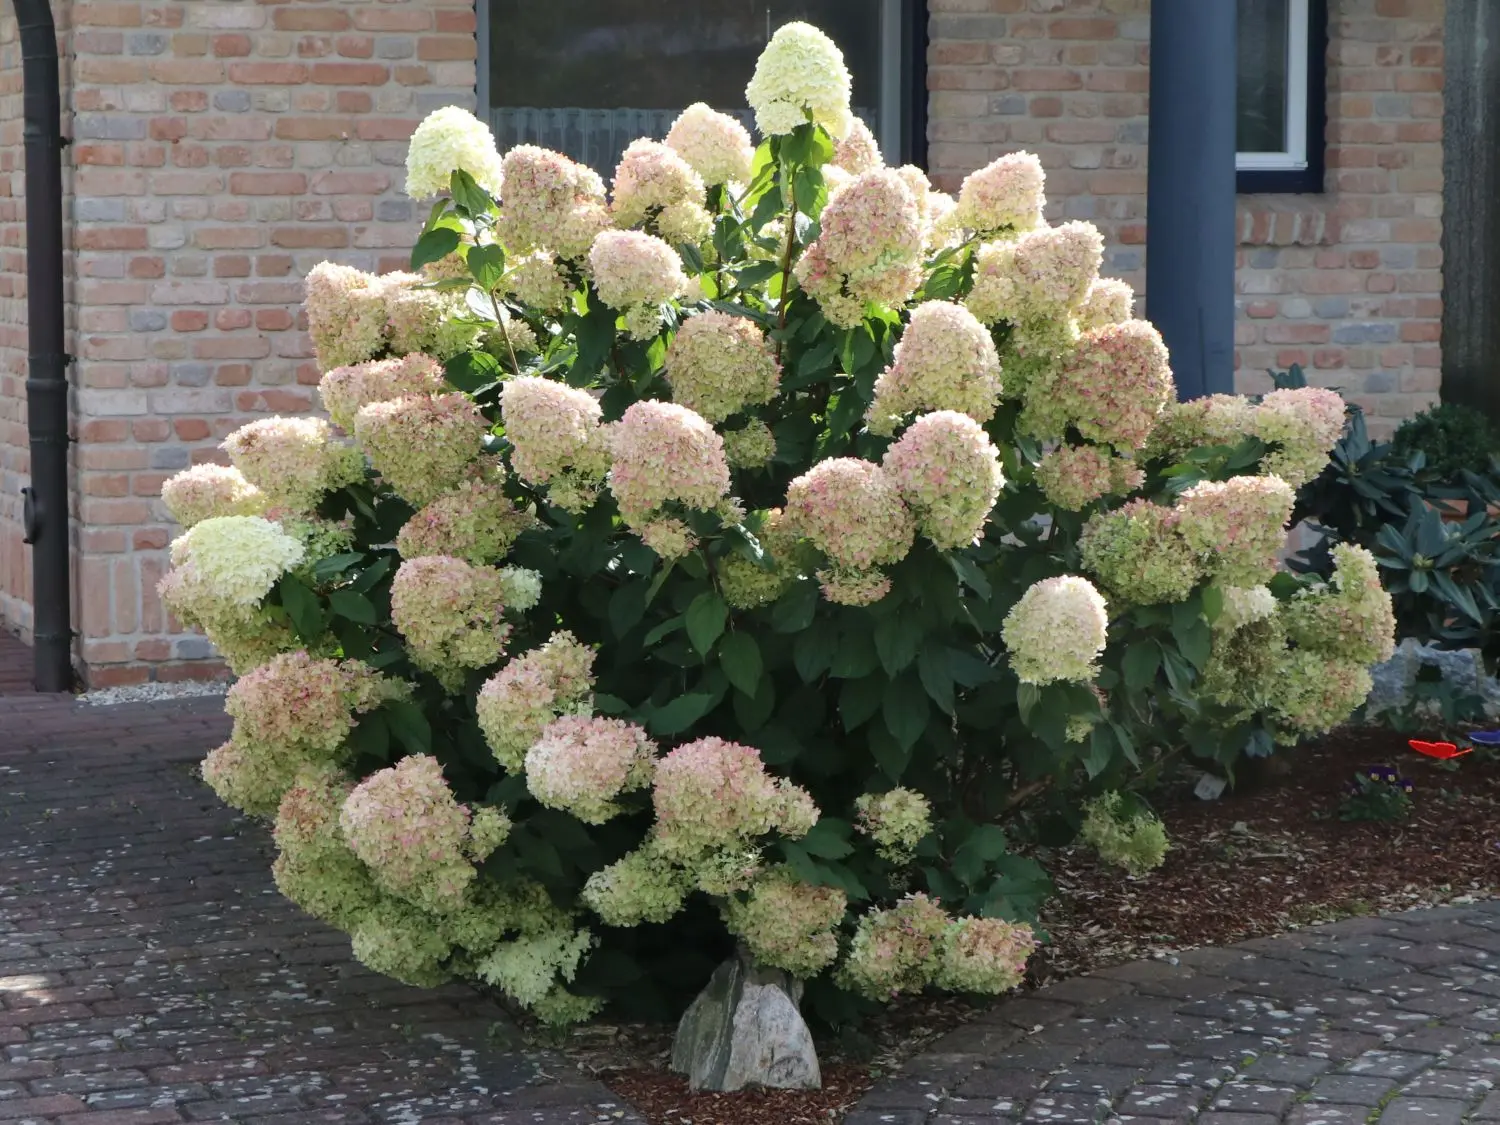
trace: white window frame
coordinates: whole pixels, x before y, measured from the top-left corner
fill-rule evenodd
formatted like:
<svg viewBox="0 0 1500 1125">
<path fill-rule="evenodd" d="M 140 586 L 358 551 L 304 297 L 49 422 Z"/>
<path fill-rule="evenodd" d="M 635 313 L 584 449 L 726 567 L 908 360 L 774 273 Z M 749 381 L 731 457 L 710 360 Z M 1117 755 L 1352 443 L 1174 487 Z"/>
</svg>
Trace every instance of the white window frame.
<svg viewBox="0 0 1500 1125">
<path fill-rule="evenodd" d="M 910 46 L 906 39 L 903 0 L 878 0 L 881 33 L 879 107 L 882 126 L 877 141 L 888 162 L 903 151 L 906 94 L 904 82 Z M 492 0 L 475 0 L 477 47 L 476 74 L 476 114 L 483 120 L 489 120 L 490 108 L 489 75 L 492 8 Z M 1291 0 L 1295 4 L 1306 5 L 1307 0 Z"/>
<path fill-rule="evenodd" d="M 1287 77 L 1285 135 L 1287 139 L 1287 150 L 1282 152 L 1236 153 L 1236 171 L 1304 171 L 1309 167 L 1307 130 L 1309 89 L 1310 45 L 1309 0 L 1288 0 L 1288 35 L 1286 69 Z"/>
</svg>

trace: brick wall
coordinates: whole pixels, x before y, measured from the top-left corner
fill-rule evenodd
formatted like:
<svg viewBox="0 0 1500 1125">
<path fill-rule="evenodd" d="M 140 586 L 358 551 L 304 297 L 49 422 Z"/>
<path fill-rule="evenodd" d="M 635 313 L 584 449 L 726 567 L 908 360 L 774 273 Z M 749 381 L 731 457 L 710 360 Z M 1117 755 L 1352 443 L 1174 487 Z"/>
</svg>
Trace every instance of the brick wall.
<svg viewBox="0 0 1500 1125">
<path fill-rule="evenodd" d="M 1329 0 L 1327 176 L 1324 195 L 1242 197 L 1239 205 L 1238 390 L 1255 393 L 1269 388 L 1265 369 L 1302 363 L 1315 384 L 1336 387 L 1368 410 L 1373 433 L 1388 434 L 1398 420 L 1435 401 L 1440 380 L 1443 0 Z M 1037 151 L 1048 170 L 1049 218 L 1085 218 L 1098 224 L 1110 245 L 1105 270 L 1143 289 L 1150 0 L 931 0 L 929 161 L 936 181 L 954 189 L 967 171 L 1007 151 Z"/>
<path fill-rule="evenodd" d="M 406 139 L 423 115 L 442 104 L 473 104 L 474 14 L 469 0 L 270 2 L 223 0 L 159 3 L 76 0 L 73 33 L 76 281 L 82 655 L 94 684 L 144 679 L 157 661 L 200 660 L 210 654 L 205 640 L 172 629 L 154 593 L 172 531 L 157 495 L 163 479 L 191 463 L 223 457 L 215 447 L 227 433 L 259 414 L 306 411 L 315 401 L 316 372 L 299 316 L 302 278 L 316 262 L 330 257 L 369 269 L 396 267 L 415 232 L 412 205 L 400 191 Z M 157 668 L 158 676 L 204 674 L 201 665 Z"/>
</svg>

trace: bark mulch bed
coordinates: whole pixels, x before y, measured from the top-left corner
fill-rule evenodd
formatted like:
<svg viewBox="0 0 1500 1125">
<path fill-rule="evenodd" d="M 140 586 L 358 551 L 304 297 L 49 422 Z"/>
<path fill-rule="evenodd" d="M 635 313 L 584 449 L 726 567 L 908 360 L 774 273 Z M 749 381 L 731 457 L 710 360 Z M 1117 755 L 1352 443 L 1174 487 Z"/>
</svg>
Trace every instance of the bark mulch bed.
<svg viewBox="0 0 1500 1125">
<path fill-rule="evenodd" d="M 1152 797 L 1173 841 L 1166 865 L 1137 879 L 1099 865 L 1085 849 L 1068 848 L 1037 853 L 1057 884 L 1058 894 L 1043 921 L 1051 943 L 1034 957 L 1027 983 L 1037 986 L 1117 963 L 1205 945 L 1228 944 L 1336 918 L 1488 896 L 1500 887 L 1500 758 L 1481 749 L 1451 764 L 1436 763 L 1408 749 L 1405 735 L 1378 728 L 1351 728 L 1262 764 L 1252 763 L 1237 790 L 1211 802 L 1193 796 L 1191 781 L 1171 786 Z M 982 1010 L 953 997 L 910 1000 L 891 1009 L 856 1053 L 846 1043 L 822 1044 L 826 1088 L 812 1093 L 749 1091 L 737 1094 L 693 1094 L 664 1068 L 671 1029 L 607 1028 L 609 1045 L 577 1043 L 574 1054 L 655 1125 L 755 1125 L 839 1122 L 879 1074 Z M 1344 821 L 1338 812 L 1354 773 L 1374 765 L 1396 765 L 1416 786 L 1411 816 L 1405 823 Z"/>
</svg>

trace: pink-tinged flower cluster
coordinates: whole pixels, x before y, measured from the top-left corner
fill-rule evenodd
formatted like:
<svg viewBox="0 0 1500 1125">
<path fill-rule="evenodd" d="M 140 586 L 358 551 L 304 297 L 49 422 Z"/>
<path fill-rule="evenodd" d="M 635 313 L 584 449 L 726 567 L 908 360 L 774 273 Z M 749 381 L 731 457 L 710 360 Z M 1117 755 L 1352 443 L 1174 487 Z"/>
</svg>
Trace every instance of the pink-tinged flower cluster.
<svg viewBox="0 0 1500 1125">
<path fill-rule="evenodd" d="M 1340 657 L 1326 657 L 1305 648 L 1284 653 L 1271 686 L 1271 707 L 1275 720 L 1285 731 L 1288 741 L 1295 742 L 1298 736 L 1311 736 L 1326 733 L 1342 723 L 1365 701 L 1374 684 L 1367 666 L 1354 660 Z"/>
<path fill-rule="evenodd" d="M 398 569 L 391 586 L 391 620 L 404 639 L 413 662 L 431 672 L 452 691 L 461 684 L 465 671 L 489 666 L 498 660 L 511 627 L 500 616 L 505 608 L 505 584 L 501 573 L 487 567 L 474 567 L 458 558 L 435 556 L 404 560 Z"/>
<path fill-rule="evenodd" d="M 745 899 L 729 898 L 722 909 L 728 930 L 742 939 L 758 963 L 778 968 L 804 979 L 816 976 L 836 960 L 838 953 L 837 927 L 847 911 L 847 896 L 839 889 L 802 883 L 785 868 L 773 868 L 755 881 Z"/>
<path fill-rule="evenodd" d="M 324 494 L 364 478 L 364 465 L 359 450 L 333 440 L 331 427 L 323 419 L 271 417 L 252 422 L 231 433 L 222 444 L 237 469 L 264 494 L 267 504 L 300 513 L 314 510 Z"/>
<path fill-rule="evenodd" d="M 340 757 L 356 715 L 406 693 L 400 681 L 389 680 L 359 662 L 312 659 L 304 650 L 280 655 L 247 673 L 230 689 L 225 709 L 235 722 L 231 741 L 212 753 L 204 764 L 204 778 L 225 802 L 252 814 L 271 816 L 304 767 L 330 765 Z"/>
<path fill-rule="evenodd" d="M 206 462 L 186 469 L 167 480 L 162 486 L 162 500 L 174 520 L 187 529 L 207 519 L 226 516 L 252 516 L 261 514 L 269 502 L 264 493 L 246 479 L 239 469 Z"/>
<path fill-rule="evenodd" d="M 676 503 L 693 510 L 710 511 L 718 508 L 730 490 L 730 478 L 721 437 L 702 417 L 684 406 L 647 400 L 634 403 L 610 429 L 608 439 L 613 458 L 608 481 L 624 518 L 633 526 L 640 526 L 669 504 Z"/>
<path fill-rule="evenodd" d="M 928 301 L 917 305 L 893 354 L 892 363 L 877 379 L 866 421 L 873 433 L 891 435 L 901 419 L 910 414 L 930 410 L 959 411 L 982 423 L 993 417 L 1001 392 L 1001 366 L 990 332 L 964 306 L 942 301 Z"/>
<path fill-rule="evenodd" d="M 642 728 L 618 719 L 582 716 L 563 716 L 549 724 L 525 754 L 526 787 L 542 806 L 566 811 L 587 824 L 602 824 L 622 811 L 615 798 L 650 786 L 658 749 Z"/>
<path fill-rule="evenodd" d="M 504 382 L 501 389 L 501 413 L 507 439 L 513 444 L 511 466 L 521 479 L 533 485 L 550 484 L 553 502 L 569 511 L 580 512 L 592 504 L 597 486 L 609 468 L 609 455 L 600 426 L 602 411 L 596 399 L 586 392 L 540 376 L 525 376 Z"/>
<path fill-rule="evenodd" d="M 396 540 L 397 549 L 404 558 L 440 555 L 456 557 L 477 566 L 504 558 L 519 534 L 536 523 L 533 515 L 510 502 L 500 483 L 471 478 L 422 508 L 401 528 Z"/>
<path fill-rule="evenodd" d="M 420 908 L 440 915 L 461 910 L 476 874 L 474 862 L 481 859 L 470 838 L 471 811 L 455 799 L 436 757 L 416 754 L 370 776 L 354 788 L 343 805 L 339 825 L 353 853 L 371 869 L 374 879 L 383 890 Z"/>
<path fill-rule="evenodd" d="M 1264 441 L 1279 446 L 1264 459 L 1263 471 L 1280 477 L 1296 488 L 1317 476 L 1327 464 L 1329 455 L 1341 436 L 1345 421 L 1345 404 L 1340 395 L 1330 390 L 1309 387 L 1271 391 L 1255 408 L 1252 417 L 1253 433 Z"/>
<path fill-rule="evenodd" d="M 1333 547 L 1334 576 L 1331 585 L 1303 592 L 1284 604 L 1280 613 L 1288 638 L 1299 647 L 1329 658 L 1340 658 L 1367 665 L 1386 661 L 1393 655 L 1396 624 L 1390 595 L 1382 588 L 1375 558 L 1368 550 L 1349 543 Z"/>
<path fill-rule="evenodd" d="M 319 394 L 324 407 L 334 424 L 347 431 L 352 431 L 359 410 L 372 403 L 392 400 L 411 395 L 436 395 L 444 389 L 445 379 L 442 366 L 430 356 L 419 353 L 405 356 L 335 368 L 327 372 L 319 382 Z"/>
<path fill-rule="evenodd" d="M 920 991 L 932 982 L 938 971 L 941 942 L 950 925 L 950 918 L 937 902 L 924 894 L 909 894 L 893 908 L 871 910 L 860 918 L 848 953 L 839 970 L 839 983 L 872 999 L 886 1001 L 901 993 Z"/>
<path fill-rule="evenodd" d="M 1097 578 L 1115 602 L 1134 605 L 1149 605 L 1183 601 L 1205 575 L 1197 550 L 1182 536 L 1183 513 L 1140 499 L 1130 501 L 1117 510 L 1097 513 L 1087 523 L 1079 540 L 1083 567 Z"/>
<path fill-rule="evenodd" d="M 817 818 L 806 791 L 768 775 L 756 749 L 711 736 L 678 747 L 657 761 L 653 793 L 656 824 L 653 837 L 662 854 L 681 860 L 698 858 L 711 850 L 738 847 L 774 829 L 793 836 L 805 835 Z"/>
<path fill-rule="evenodd" d="M 719 423 L 748 406 L 765 404 L 774 399 L 782 373 L 763 331 L 747 318 L 710 310 L 685 319 L 666 352 L 665 371 L 674 401 L 698 413 L 710 423 Z"/>
<path fill-rule="evenodd" d="M 914 790 L 899 787 L 880 794 L 864 794 L 856 800 L 856 829 L 874 841 L 881 856 L 891 863 L 905 864 L 910 862 L 917 847 L 932 829 L 931 804 L 925 796 Z"/>
<path fill-rule="evenodd" d="M 402 696 L 401 683 L 386 678 L 362 662 L 311 658 L 304 650 L 278 656 L 238 680 L 227 693 L 225 710 L 235 721 L 234 739 L 241 747 L 282 752 L 294 751 L 310 758 L 331 758 L 343 745 L 354 725 L 354 715 L 374 708 L 386 700 Z"/>
<path fill-rule="evenodd" d="M 1022 683 L 1043 685 L 1060 681 L 1091 682 L 1098 673 L 1097 661 L 1107 643 L 1108 615 L 1104 598 L 1086 578 L 1068 575 L 1046 579 L 1032 585 L 1006 616 L 1001 634 L 1009 653 L 1011 667 Z"/>
<path fill-rule="evenodd" d="M 1276 573 L 1278 554 L 1285 545 L 1287 527 L 1295 500 L 1295 491 L 1279 477 L 1238 476 L 1223 482 L 1204 482 L 1184 492 L 1176 505 L 1182 516 L 1181 531 L 1186 542 L 1200 554 L 1204 569 L 1224 583 L 1236 586 L 1254 586 L 1267 582 Z"/>
<path fill-rule="evenodd" d="M 750 178 L 754 148 L 749 132 L 734 118 L 713 110 L 701 101 L 690 106 L 675 120 L 664 142 L 678 153 L 701 177 L 705 184 L 712 186 L 732 182 L 745 184 Z"/>
<path fill-rule="evenodd" d="M 505 293 L 530 308 L 546 312 L 557 312 L 566 306 L 570 292 L 569 281 L 554 254 L 543 250 L 511 259 L 501 284 Z"/>
<path fill-rule="evenodd" d="M 966 414 L 951 411 L 938 411 L 919 417 L 887 452 L 882 463 L 886 476 L 895 483 L 903 501 L 914 515 L 918 531 L 944 551 L 969 546 L 981 537 L 989 514 L 1005 484 L 998 450 L 982 426 Z"/>
<path fill-rule="evenodd" d="M 805 251 L 795 267 L 796 277 L 804 289 L 817 300 L 827 319 L 841 327 L 852 327 L 862 321 L 866 304 L 900 308 L 913 295 L 921 281 L 925 226 L 919 204 L 900 174 L 891 169 L 877 169 L 860 175 L 830 198 L 821 216 L 820 236 Z"/>
<path fill-rule="evenodd" d="M 660 306 L 683 293 L 687 283 L 677 252 L 662 239 L 636 231 L 606 231 L 598 236 L 589 252 L 589 264 L 600 299 L 610 307 L 624 312 L 627 330 L 633 339 L 643 340 L 654 337 L 661 327 Z"/>
<path fill-rule="evenodd" d="M 1134 291 L 1128 283 L 1114 278 L 1098 278 L 1092 282 L 1082 303 L 1077 309 L 1076 318 L 1080 330 L 1086 332 L 1113 324 L 1122 323 L 1132 319 L 1135 297 Z"/>
<path fill-rule="evenodd" d="M 583 258 L 599 233 L 611 227 L 602 179 L 593 171 L 556 152 L 529 145 L 517 145 L 502 158 L 505 187 L 499 234 L 509 253 L 519 255 L 547 249 L 566 261 Z"/>
<path fill-rule="evenodd" d="M 476 701 L 477 718 L 481 729 L 498 762 L 509 772 L 522 771 L 527 752 L 550 723 L 564 715 L 587 714 L 591 709 L 594 652 L 567 632 L 559 632 L 543 645 L 511 661 L 485 684 Z"/>
<path fill-rule="evenodd" d="M 423 277 L 411 274 L 395 274 L 384 277 L 390 346 L 394 352 L 404 355 L 422 353 L 444 360 L 475 347 L 482 333 L 482 327 L 468 311 L 465 291 L 457 289 L 438 289 L 425 287 Z"/>
<path fill-rule="evenodd" d="M 832 564 L 831 572 L 822 576 L 826 594 L 833 589 L 833 600 L 849 604 L 868 604 L 883 597 L 890 585 L 876 568 L 898 562 L 911 550 L 916 524 L 894 480 L 879 466 L 856 458 L 838 458 L 822 461 L 790 484 L 783 519 L 788 532 L 807 538 Z"/>
<path fill-rule="evenodd" d="M 364 914 L 377 906 L 382 896 L 368 871 L 348 847 L 339 828 L 340 811 L 353 786 L 353 780 L 334 767 L 305 767 L 279 802 L 273 834 L 279 853 L 271 869 L 278 890 L 307 913 L 342 929 L 353 929 Z"/>
<path fill-rule="evenodd" d="M 1124 449 L 1137 449 L 1147 441 L 1165 404 L 1176 394 L 1167 352 L 1158 332 L 1149 322 L 1135 320 L 1087 332 L 1053 379 L 1041 381 L 1028 392 L 1022 424 L 1041 436 L 1057 436 L 1070 424 L 1087 440 Z"/>
<path fill-rule="evenodd" d="M 847 134 L 835 144 L 833 165 L 854 176 L 884 167 L 885 163 L 875 137 L 863 120 L 855 117 Z"/>
<path fill-rule="evenodd" d="M 1102 263 L 1103 238 L 1091 223 L 1077 221 L 1031 231 L 1012 241 L 986 243 L 976 252 L 974 286 L 965 303 L 983 323 L 992 324 L 1002 321 L 1022 325 L 1051 320 L 1066 320 L 1085 299 Z"/>
<path fill-rule="evenodd" d="M 1062 445 L 1046 454 L 1036 468 L 1035 480 L 1050 504 L 1066 510 L 1080 511 L 1102 497 L 1127 493 L 1139 487 L 1144 481 L 1144 473 L 1129 460 L 1112 454 L 1106 449 L 1094 446 Z"/>
<path fill-rule="evenodd" d="M 612 211 L 616 225 L 622 228 L 634 227 L 645 223 L 670 206 L 683 203 L 702 205 L 705 193 L 704 180 L 675 149 L 664 143 L 642 138 L 631 143 L 626 149 L 616 169 L 613 185 Z"/>
<path fill-rule="evenodd" d="M 854 118 L 850 110 L 852 79 L 839 48 L 822 30 L 798 20 L 784 24 L 775 32 L 760 56 L 746 91 L 746 101 L 755 112 L 757 126 L 766 137 L 789 134 L 810 120 L 826 129 L 835 140 L 845 136 Z"/>
<path fill-rule="evenodd" d="M 324 371 L 371 360 L 385 349 L 387 316 L 384 284 L 380 278 L 353 268 L 325 261 L 315 266 L 307 276 L 305 306 L 310 334 L 320 369 Z"/>
<path fill-rule="evenodd" d="M 982 236 L 1008 232 L 1018 234 L 1030 231 L 1043 224 L 1045 174 L 1039 159 L 1029 152 L 1018 152 L 1004 156 L 969 174 L 961 185 L 955 218 L 959 225 Z"/>
<path fill-rule="evenodd" d="M 453 393 L 433 396 L 415 395 L 369 404 L 360 409 L 355 419 L 354 436 L 381 475 L 399 495 L 416 506 L 424 505 L 458 485 L 479 456 L 488 425 L 468 395 Z"/>
<path fill-rule="evenodd" d="M 1039 945 L 1030 925 L 1011 923 L 999 918 L 964 917 L 955 920 L 944 933 L 938 954 L 938 968 L 933 983 L 948 991 L 996 995 L 1017 988 L 1023 980 L 1027 960 Z"/>
</svg>

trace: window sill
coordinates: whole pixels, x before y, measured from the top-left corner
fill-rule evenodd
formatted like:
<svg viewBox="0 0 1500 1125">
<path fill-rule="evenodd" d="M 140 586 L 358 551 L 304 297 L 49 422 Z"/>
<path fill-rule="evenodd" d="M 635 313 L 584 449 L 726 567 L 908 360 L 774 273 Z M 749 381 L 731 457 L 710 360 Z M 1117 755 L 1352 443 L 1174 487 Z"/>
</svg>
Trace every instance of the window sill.
<svg viewBox="0 0 1500 1125">
<path fill-rule="evenodd" d="M 1338 217 L 1335 202 L 1328 196 L 1286 195 L 1241 195 L 1237 202 L 1237 244 L 1241 246 L 1329 246 L 1338 240 Z"/>
</svg>

